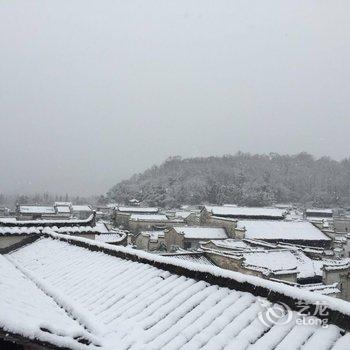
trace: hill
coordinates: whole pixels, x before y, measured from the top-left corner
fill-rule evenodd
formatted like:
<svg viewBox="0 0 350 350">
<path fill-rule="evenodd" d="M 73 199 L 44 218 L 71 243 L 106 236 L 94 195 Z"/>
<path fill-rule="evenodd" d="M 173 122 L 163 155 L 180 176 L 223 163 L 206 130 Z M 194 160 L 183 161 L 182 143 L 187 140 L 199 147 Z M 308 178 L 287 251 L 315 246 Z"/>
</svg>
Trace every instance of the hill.
<svg viewBox="0 0 350 350">
<path fill-rule="evenodd" d="M 181 159 L 181 157 L 171 157 L 159 166 L 154 166 L 143 173 L 134 175 L 128 180 L 123 181 L 114 186 L 108 193 L 108 197 L 120 203 L 135 198 L 148 205 L 171 207 L 185 204 L 213 203 L 211 204 L 234 203 L 241 205 L 254 206 L 270 205 L 274 203 L 296 203 L 324 207 L 331 206 L 350 205 L 350 158 L 340 161 L 331 160 L 328 156 L 317 159 L 310 154 L 304 153 L 293 155 L 281 155 L 277 154 L 259 155 L 238 152 L 237 154 L 214 157 Z"/>
</svg>

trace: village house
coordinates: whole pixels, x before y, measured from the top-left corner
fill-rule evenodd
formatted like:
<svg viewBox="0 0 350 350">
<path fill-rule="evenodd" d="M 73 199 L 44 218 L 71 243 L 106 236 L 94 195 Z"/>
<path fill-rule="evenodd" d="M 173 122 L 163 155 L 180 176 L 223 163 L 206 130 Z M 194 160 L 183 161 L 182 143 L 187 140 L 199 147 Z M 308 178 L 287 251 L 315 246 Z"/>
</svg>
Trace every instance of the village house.
<svg viewBox="0 0 350 350">
<path fill-rule="evenodd" d="M 334 217 L 334 222 L 333 220 L 334 226 L 334 230 L 336 234 L 346 234 L 350 233 L 350 217 Z"/>
<path fill-rule="evenodd" d="M 318 293 L 322 293 L 347 300 L 350 300 L 349 289 L 349 259 L 337 260 L 314 260 L 308 257 L 301 249 L 291 246 L 284 248 L 278 245 L 248 240 L 226 239 L 205 242 L 201 244 L 201 250 L 205 252 L 206 257 L 215 263 L 219 267 L 272 280 L 278 280 L 295 285 L 296 287 L 311 290 L 317 290 Z"/>
<path fill-rule="evenodd" d="M 316 219 L 333 219 L 333 211 L 334 210 L 330 209 L 310 208 L 305 210 L 305 218 L 311 221 L 311 220 Z"/>
<path fill-rule="evenodd" d="M 98 204 L 93 207 L 96 212 L 96 218 L 102 220 L 113 220 L 114 218 L 114 212 L 116 205 L 114 204 L 100 205 Z"/>
<path fill-rule="evenodd" d="M 116 206 L 114 213 L 114 217 L 115 225 L 118 226 L 122 226 L 127 227 L 130 219 L 131 214 L 142 214 L 146 215 L 157 214 L 159 211 L 159 209 L 154 207 L 128 207 L 118 206 L 117 208 Z"/>
<path fill-rule="evenodd" d="M 164 214 L 131 214 L 128 221 L 127 226 L 128 230 L 134 234 L 136 234 L 141 231 L 145 231 L 162 230 L 176 226 L 184 225 L 184 220 L 176 218 L 170 219 Z"/>
<path fill-rule="evenodd" d="M 56 201 L 54 204 L 55 207 L 67 207 L 71 208 L 72 204 L 72 202 L 68 202 Z"/>
<path fill-rule="evenodd" d="M 101 232 L 102 233 L 95 234 L 94 240 L 97 242 L 106 243 L 113 245 L 119 245 L 126 246 L 127 244 L 128 233 L 125 231 L 117 229 L 112 229 L 114 230 L 110 230 L 105 233 Z M 104 226 L 108 229 L 107 225 Z"/>
<path fill-rule="evenodd" d="M 283 220 L 287 214 L 287 210 L 275 208 L 255 207 L 240 207 L 229 205 L 224 206 L 204 206 L 201 212 L 201 220 L 206 221 L 211 216 L 224 218 L 237 219 L 242 219 L 265 220 Z"/>
<path fill-rule="evenodd" d="M 227 239 L 225 240 L 209 241 L 201 244 L 201 249 L 204 250 L 209 259 L 213 261 L 217 266 L 231 270 L 270 279 L 273 278 L 289 282 L 300 283 L 318 283 L 322 281 L 322 273 L 320 269 L 315 266 L 312 260 L 305 255 L 302 251 L 295 249 L 289 249 L 277 248 L 273 245 L 261 245 L 255 246 L 246 241 L 234 239 Z"/>
<path fill-rule="evenodd" d="M 263 240 L 269 242 L 276 242 L 298 244 L 308 246 L 322 247 L 331 248 L 332 240 L 317 227 L 311 223 L 306 221 L 283 221 L 261 220 L 239 220 L 236 229 L 239 233 L 235 236 L 244 236 L 242 238 Z"/>
<path fill-rule="evenodd" d="M 313 208 L 309 209 L 306 209 L 304 213 L 304 219 L 312 223 L 321 229 L 332 229 L 333 227 L 333 216 L 334 214 L 332 209 L 324 209 Z"/>
<path fill-rule="evenodd" d="M 350 259 L 343 259 L 341 260 L 329 260 L 324 261 L 323 266 L 323 280 L 325 284 L 338 283 L 341 291 L 341 297 L 342 299 L 350 301 Z"/>
<path fill-rule="evenodd" d="M 225 229 L 231 237 L 235 237 L 234 236 L 239 234 L 238 230 L 237 229 L 237 219 L 233 219 L 229 218 L 210 215 L 205 215 L 207 214 L 202 213 L 200 217 L 200 225 L 204 226 L 219 227 L 225 228 Z"/>
<path fill-rule="evenodd" d="M 6 207 L 2 206 L 0 206 L 0 217 L 5 217 L 9 215 L 10 211 L 11 210 Z"/>
<path fill-rule="evenodd" d="M 162 253 L 161 256 L 181 260 L 179 261 L 190 263 L 194 263 L 207 265 L 216 266 L 208 257 L 205 252 L 201 251 L 189 251 L 181 250 L 181 249 L 177 251 L 172 253 L 166 252 L 167 253 Z"/>
<path fill-rule="evenodd" d="M 220 239 L 225 239 L 229 237 L 225 229 L 217 227 L 190 226 L 189 226 L 178 226 L 180 227 L 175 227 L 165 232 L 165 240 L 168 251 L 173 251 L 179 249 L 190 249 L 195 250 L 199 248 L 200 242 L 204 241 Z"/>
<path fill-rule="evenodd" d="M 135 246 L 139 249 L 147 251 L 162 251 L 166 250 L 165 237 L 164 230 L 155 230 L 151 231 L 141 231 L 134 236 L 133 238 L 133 242 Z"/>
<path fill-rule="evenodd" d="M 90 239 L 94 240 L 98 236 L 104 234 L 104 235 L 112 233 L 116 234 L 117 232 L 109 230 L 105 223 L 101 222 L 96 222 L 94 213 L 88 219 L 80 220 L 75 219 L 67 220 L 16 220 L 16 218 L 8 218 L 0 219 L 0 250 L 7 250 L 11 247 L 14 247 L 31 241 L 41 235 L 45 229 L 50 228 L 55 229 L 56 232 Z M 120 241 L 125 240 L 121 243 L 126 243 L 126 238 L 125 235 L 119 234 Z"/>
<path fill-rule="evenodd" d="M 350 304 L 344 301 L 274 282 L 208 265 L 191 263 L 170 257 L 165 257 L 116 246 L 108 246 L 90 240 L 48 232 L 44 236 L 25 246 L 0 256 L 0 316 L 0 349 L 8 349 L 11 345 L 18 349 L 54 349 L 63 348 L 93 350 L 121 349 L 225 349 L 247 348 L 254 349 L 315 349 L 321 346 L 328 350 L 347 350 L 349 345 L 350 315 Z M 286 326 L 276 322 L 262 322 L 261 318 L 274 312 L 275 303 L 283 303 L 291 310 L 284 315 L 292 317 Z M 316 313 L 321 302 L 324 307 L 321 314 Z M 299 326 L 307 321 L 311 326 Z M 329 326 L 323 327 L 326 322 Z"/>
<path fill-rule="evenodd" d="M 70 202 L 55 202 L 54 205 L 54 207 L 58 216 L 60 216 L 62 219 L 65 218 L 67 219 L 71 217 L 72 213 L 72 203 Z"/>
<path fill-rule="evenodd" d="M 258 252 L 242 254 L 233 254 L 211 250 L 205 250 L 206 256 L 218 266 L 222 268 L 243 273 L 243 274 L 257 276 L 261 278 L 273 279 L 290 282 L 297 282 L 298 271 L 296 267 L 293 263 L 279 264 L 277 262 L 272 266 L 267 266 L 267 263 L 259 262 L 249 263 L 252 254 L 258 254 Z M 264 256 L 266 259 L 267 255 Z"/>
<path fill-rule="evenodd" d="M 179 219 L 183 219 L 186 224 L 191 226 L 200 224 L 199 214 L 195 212 L 189 211 L 177 211 L 174 213 L 174 217 Z"/>
<path fill-rule="evenodd" d="M 78 219 L 85 219 L 89 217 L 92 213 L 93 211 L 90 205 L 72 205 L 71 209 L 72 211 L 73 216 Z"/>
<path fill-rule="evenodd" d="M 57 216 L 54 206 L 49 206 L 29 205 L 17 205 L 16 210 L 16 216 L 18 220 L 28 220 L 45 219 L 43 218 L 50 219 L 55 219 Z"/>
</svg>

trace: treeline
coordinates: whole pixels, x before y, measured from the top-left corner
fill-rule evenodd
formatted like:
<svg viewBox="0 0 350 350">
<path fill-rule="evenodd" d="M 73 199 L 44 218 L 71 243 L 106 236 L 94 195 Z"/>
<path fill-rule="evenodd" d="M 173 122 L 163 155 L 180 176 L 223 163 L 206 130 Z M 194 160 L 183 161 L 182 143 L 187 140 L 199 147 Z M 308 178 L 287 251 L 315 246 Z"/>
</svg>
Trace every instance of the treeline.
<svg viewBox="0 0 350 350">
<path fill-rule="evenodd" d="M 191 204 L 210 203 L 214 204 L 233 203 L 240 205 L 253 206 L 271 205 L 277 203 L 291 203 L 322 207 L 350 205 L 350 158 L 340 161 L 336 161 L 328 157 L 324 157 L 317 159 L 310 154 L 304 153 L 293 155 L 281 155 L 273 153 L 266 155 L 255 155 L 240 152 L 235 155 L 226 155 L 222 157 L 216 157 L 181 159 L 181 157 L 171 157 L 159 166 L 154 166 L 143 173 L 132 176 L 129 180 L 122 181 L 112 188 L 107 195 L 110 199 L 120 203 L 125 203 L 132 198 L 136 198 L 144 204 L 166 207 L 175 207 L 181 204 Z"/>
<path fill-rule="evenodd" d="M 71 202 L 75 204 L 86 204 L 95 203 L 99 198 L 91 197 L 71 196 L 67 194 L 65 195 L 61 195 L 51 194 L 47 192 L 42 193 L 30 194 L 25 194 L 7 195 L 0 193 L 0 207 L 4 206 L 14 210 L 17 204 L 26 205 L 24 204 L 47 205 L 51 205 L 55 202 Z"/>
</svg>

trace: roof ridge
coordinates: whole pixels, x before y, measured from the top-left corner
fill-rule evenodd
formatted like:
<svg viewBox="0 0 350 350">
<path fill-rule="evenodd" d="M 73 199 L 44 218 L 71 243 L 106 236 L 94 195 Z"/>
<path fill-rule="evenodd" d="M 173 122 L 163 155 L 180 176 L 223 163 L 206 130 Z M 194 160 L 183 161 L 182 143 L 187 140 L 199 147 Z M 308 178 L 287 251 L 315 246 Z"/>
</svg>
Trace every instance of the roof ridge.
<svg viewBox="0 0 350 350">
<path fill-rule="evenodd" d="M 115 246 L 103 243 L 95 242 L 91 240 L 79 237 L 73 237 L 56 233 L 50 229 L 46 229 L 42 232 L 48 237 L 67 242 L 74 245 L 94 251 L 100 251 L 106 254 L 133 261 L 147 264 L 163 270 L 197 280 L 202 280 L 208 283 L 235 290 L 249 292 L 256 296 L 264 297 L 273 302 L 280 302 L 282 301 L 294 310 L 299 310 L 298 305 L 302 300 L 309 306 L 312 311 L 318 307 L 320 302 L 325 303 L 329 313 L 326 317 L 330 322 L 344 329 L 350 330 L 350 303 L 345 301 L 288 286 L 280 283 L 267 280 L 261 278 L 223 269 L 213 266 L 209 266 L 196 263 L 188 264 L 188 262 L 182 262 L 175 258 L 158 256 L 153 254 L 141 251 L 134 251 L 127 247 Z"/>
<path fill-rule="evenodd" d="M 54 301 L 59 307 L 63 309 L 68 316 L 69 317 L 79 323 L 86 331 L 90 336 L 95 337 L 102 333 L 102 329 L 99 324 L 95 320 L 95 318 L 91 316 L 88 310 L 84 310 L 84 315 L 82 315 L 80 310 L 75 306 L 76 302 L 70 302 L 67 297 L 60 294 L 56 292 L 50 287 L 42 280 L 26 269 L 20 266 L 12 259 L 7 256 L 3 255 L 12 265 L 16 268 L 27 278 L 35 284 L 37 288 Z M 87 312 L 89 314 L 87 318 L 86 316 Z"/>
</svg>

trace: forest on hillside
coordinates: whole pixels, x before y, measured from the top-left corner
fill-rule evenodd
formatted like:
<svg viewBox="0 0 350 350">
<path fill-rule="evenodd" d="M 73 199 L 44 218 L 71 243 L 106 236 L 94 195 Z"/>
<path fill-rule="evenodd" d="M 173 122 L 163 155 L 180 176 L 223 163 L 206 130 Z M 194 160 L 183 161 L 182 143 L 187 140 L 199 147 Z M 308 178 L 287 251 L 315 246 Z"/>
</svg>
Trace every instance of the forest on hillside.
<svg viewBox="0 0 350 350">
<path fill-rule="evenodd" d="M 176 207 L 182 204 L 193 204 L 208 203 L 215 204 L 234 203 L 239 205 L 256 206 L 271 205 L 277 203 L 291 203 L 323 207 L 350 206 L 350 157 L 339 162 L 327 157 L 317 159 L 310 154 L 304 153 L 293 155 L 281 155 L 273 153 L 266 155 L 255 155 L 239 152 L 234 155 L 227 155 L 220 157 L 204 157 L 183 159 L 177 156 L 168 158 L 165 162 L 158 166 L 154 166 L 140 174 L 136 174 L 129 179 L 119 183 L 110 190 L 107 195 L 110 199 L 120 203 L 125 203 L 132 198 L 136 198 L 144 204 L 166 207 Z"/>
</svg>

